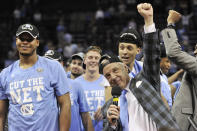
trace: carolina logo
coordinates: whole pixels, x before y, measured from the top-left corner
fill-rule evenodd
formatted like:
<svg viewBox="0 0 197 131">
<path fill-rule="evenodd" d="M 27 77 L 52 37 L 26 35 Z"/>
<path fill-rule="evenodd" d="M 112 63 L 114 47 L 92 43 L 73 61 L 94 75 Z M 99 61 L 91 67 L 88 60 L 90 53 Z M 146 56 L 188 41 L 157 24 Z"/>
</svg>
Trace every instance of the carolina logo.
<svg viewBox="0 0 197 131">
<path fill-rule="evenodd" d="M 33 26 L 29 24 L 24 24 L 26 25 L 22 25 L 22 29 L 32 30 L 31 31 L 33 30 Z"/>
<path fill-rule="evenodd" d="M 43 69 L 41 68 L 37 68 L 36 71 L 39 72 L 43 72 Z"/>
<path fill-rule="evenodd" d="M 34 111 L 33 108 L 33 104 L 26 104 L 21 106 L 21 111 L 24 116 L 27 115 L 33 115 Z"/>
</svg>

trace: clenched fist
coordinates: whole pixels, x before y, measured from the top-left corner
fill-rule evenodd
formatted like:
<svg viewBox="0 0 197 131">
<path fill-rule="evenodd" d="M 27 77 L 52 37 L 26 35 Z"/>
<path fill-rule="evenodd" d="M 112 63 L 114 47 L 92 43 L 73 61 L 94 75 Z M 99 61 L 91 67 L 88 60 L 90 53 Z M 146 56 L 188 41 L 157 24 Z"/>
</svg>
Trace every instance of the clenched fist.
<svg viewBox="0 0 197 131">
<path fill-rule="evenodd" d="M 137 8 L 140 15 L 144 18 L 145 26 L 147 26 L 153 24 L 153 9 L 151 4 L 147 3 L 142 3 L 138 5 Z"/>
<path fill-rule="evenodd" d="M 167 20 L 168 24 L 172 24 L 173 22 L 173 24 L 179 21 L 181 17 L 181 14 L 173 10 L 169 10 L 169 14 Z"/>
</svg>

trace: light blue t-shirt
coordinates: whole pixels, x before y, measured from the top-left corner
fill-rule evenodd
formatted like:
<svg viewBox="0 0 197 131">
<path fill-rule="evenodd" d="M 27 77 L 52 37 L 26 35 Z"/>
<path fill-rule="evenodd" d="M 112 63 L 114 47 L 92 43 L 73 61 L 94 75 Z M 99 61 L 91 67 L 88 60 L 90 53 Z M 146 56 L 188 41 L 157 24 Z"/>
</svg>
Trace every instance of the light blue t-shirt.
<svg viewBox="0 0 197 131">
<path fill-rule="evenodd" d="M 172 85 L 177 88 L 176 89 L 174 96 L 173 101 L 175 100 L 178 93 L 180 89 L 181 83 L 178 79 L 177 81 L 173 82 Z"/>
<path fill-rule="evenodd" d="M 172 106 L 172 103 L 171 90 L 169 83 L 168 85 L 168 80 L 166 75 L 165 74 L 161 74 L 160 76 L 161 84 L 161 92 L 167 101 L 170 108 L 171 110 Z"/>
<path fill-rule="evenodd" d="M 3 70 L 0 75 L 0 100 L 7 99 L 9 100 L 9 108 L 8 121 L 9 131 L 59 131 L 58 117 L 59 111 L 58 109 L 56 96 L 60 96 L 65 94 L 69 92 L 68 83 L 63 67 L 56 61 L 45 58 L 38 55 L 38 61 L 31 67 L 27 69 L 21 69 L 19 66 L 19 60 L 15 62 L 11 65 Z"/>
<path fill-rule="evenodd" d="M 67 78 L 71 78 L 71 71 L 69 71 L 67 72 L 66 73 Z"/>
<path fill-rule="evenodd" d="M 70 131 L 80 131 L 82 129 L 81 124 L 81 117 L 80 113 L 83 112 L 89 112 L 89 108 L 87 102 L 83 89 L 80 84 L 75 81 L 71 79 L 69 79 L 70 96 L 71 100 L 71 122 Z"/>
<path fill-rule="evenodd" d="M 98 108 L 103 106 L 105 102 L 105 96 L 104 89 L 104 85 L 106 81 L 105 80 L 106 78 L 102 75 L 100 75 L 99 79 L 96 80 L 91 82 L 85 80 L 83 76 L 80 76 L 74 80 L 78 82 L 82 85 L 82 87 L 84 90 L 85 94 L 89 107 L 90 111 L 89 111 L 92 121 L 95 131 L 102 131 L 103 127 L 103 121 L 99 121 L 99 122 L 95 120 L 94 119 L 94 114 L 97 110 Z"/>
</svg>

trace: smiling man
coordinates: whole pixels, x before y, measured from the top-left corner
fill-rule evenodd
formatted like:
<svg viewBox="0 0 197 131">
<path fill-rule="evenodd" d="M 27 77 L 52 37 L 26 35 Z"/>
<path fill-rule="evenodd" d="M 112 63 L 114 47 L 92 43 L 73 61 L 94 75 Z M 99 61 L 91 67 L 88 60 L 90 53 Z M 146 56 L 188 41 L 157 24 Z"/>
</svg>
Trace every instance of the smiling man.
<svg viewBox="0 0 197 131">
<path fill-rule="evenodd" d="M 120 104 L 118 106 L 111 104 L 107 111 L 107 115 L 108 123 L 104 130 L 109 131 L 134 131 L 132 130 L 141 131 L 156 131 L 160 128 L 166 127 L 170 128 L 179 129 L 178 125 L 177 125 L 169 111 L 166 107 L 162 101 L 160 94 L 160 47 L 158 35 L 158 31 L 156 31 L 155 25 L 153 21 L 153 9 L 151 4 L 147 3 L 142 3 L 137 6 L 138 12 L 144 19 L 145 26 L 144 27 L 144 44 L 143 48 L 144 54 L 144 61 L 142 71 L 136 75 L 133 79 L 130 79 L 127 68 L 124 64 L 120 62 L 114 61 L 114 59 L 109 60 L 109 62 L 104 65 L 103 69 L 103 73 L 109 82 L 111 86 L 116 87 L 114 86 L 119 86 L 122 90 L 121 96 L 119 98 Z"/>
<path fill-rule="evenodd" d="M 73 80 L 75 79 L 69 78 L 68 79 L 70 91 L 71 109 L 71 122 L 70 131 L 80 131 L 81 129 L 81 119 L 84 127 L 86 131 L 92 131 L 94 130 L 92 125 L 92 121 L 89 114 L 89 110 L 85 95 L 82 87 L 80 87 L 82 86 Z M 53 50 L 49 50 L 45 53 L 44 57 L 51 59 L 51 60 L 55 60 L 61 63 L 63 61 L 61 53 Z M 75 61 L 70 62 L 77 66 L 75 67 L 81 66 L 82 69 L 82 60 L 80 60 L 84 58 L 79 58 L 77 58 L 81 56 L 82 57 L 80 52 L 80 54 L 74 54 L 72 57 L 72 59 Z M 72 71 L 72 65 L 71 67 L 71 73 Z M 61 65 L 64 66 L 64 64 Z M 77 70 L 76 72 L 78 72 Z"/>
<path fill-rule="evenodd" d="M 138 61 L 135 59 L 136 55 L 140 52 L 142 46 L 142 42 L 140 34 L 134 29 L 130 28 L 122 32 L 121 33 L 119 39 L 119 56 L 121 61 L 128 66 L 130 71 L 129 76 L 132 78 L 136 76 L 136 74 L 137 74 L 141 71 L 142 67 L 142 62 Z"/>
<path fill-rule="evenodd" d="M 72 79 L 74 79 L 78 77 L 84 73 L 84 70 L 82 64 L 83 66 L 84 53 L 82 52 L 80 52 L 76 54 L 73 54 L 71 58 L 70 71 L 71 72 L 69 76 L 68 77 Z"/>
<path fill-rule="evenodd" d="M 4 121 L 5 121 L 6 113 L 8 110 L 8 129 L 13 130 L 28 131 L 26 130 L 47 131 L 51 130 L 54 131 L 68 131 L 70 126 L 70 104 L 70 98 L 69 93 L 68 82 L 63 68 L 59 62 L 42 57 L 38 55 L 36 51 L 39 45 L 39 33 L 38 29 L 33 25 L 29 24 L 25 24 L 18 27 L 16 34 L 16 46 L 19 53 L 19 59 L 11 65 L 3 70 L 0 75 L 0 130 L 2 130 Z M 9 112 L 8 109 L 8 105 L 7 101 L 9 101 Z"/>
<path fill-rule="evenodd" d="M 76 77 L 75 81 L 79 82 L 84 90 L 85 94 L 88 104 L 90 111 L 89 111 L 92 121 L 95 131 L 101 131 L 103 128 L 103 122 L 99 120 L 103 119 L 102 118 L 102 115 L 99 113 L 101 109 L 105 102 L 105 98 L 104 87 L 109 85 L 110 84 L 106 85 L 107 80 L 106 79 L 103 75 L 99 74 L 99 61 L 101 57 L 101 54 L 102 52 L 100 48 L 96 46 L 91 46 L 86 50 L 84 60 L 85 69 L 85 73 L 77 78 Z"/>
</svg>

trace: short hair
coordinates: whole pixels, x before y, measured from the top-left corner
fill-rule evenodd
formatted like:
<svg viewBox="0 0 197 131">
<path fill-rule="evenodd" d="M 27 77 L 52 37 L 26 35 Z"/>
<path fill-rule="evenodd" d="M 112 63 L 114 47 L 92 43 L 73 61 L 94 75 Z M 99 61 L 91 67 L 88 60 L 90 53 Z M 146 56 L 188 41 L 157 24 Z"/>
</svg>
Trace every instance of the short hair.
<svg viewBox="0 0 197 131">
<path fill-rule="evenodd" d="M 99 53 L 101 55 L 102 55 L 102 51 L 100 47 L 98 46 L 90 46 L 85 50 L 85 54 L 86 54 L 90 51 L 95 51 Z"/>
<path fill-rule="evenodd" d="M 122 62 L 119 58 L 119 57 L 113 54 L 109 55 L 111 56 L 106 57 L 107 62 L 106 63 L 102 63 L 101 59 L 99 65 L 99 67 L 100 73 L 103 74 L 103 70 L 105 66 L 111 63 L 119 63 L 117 62 L 122 63 Z"/>
</svg>

